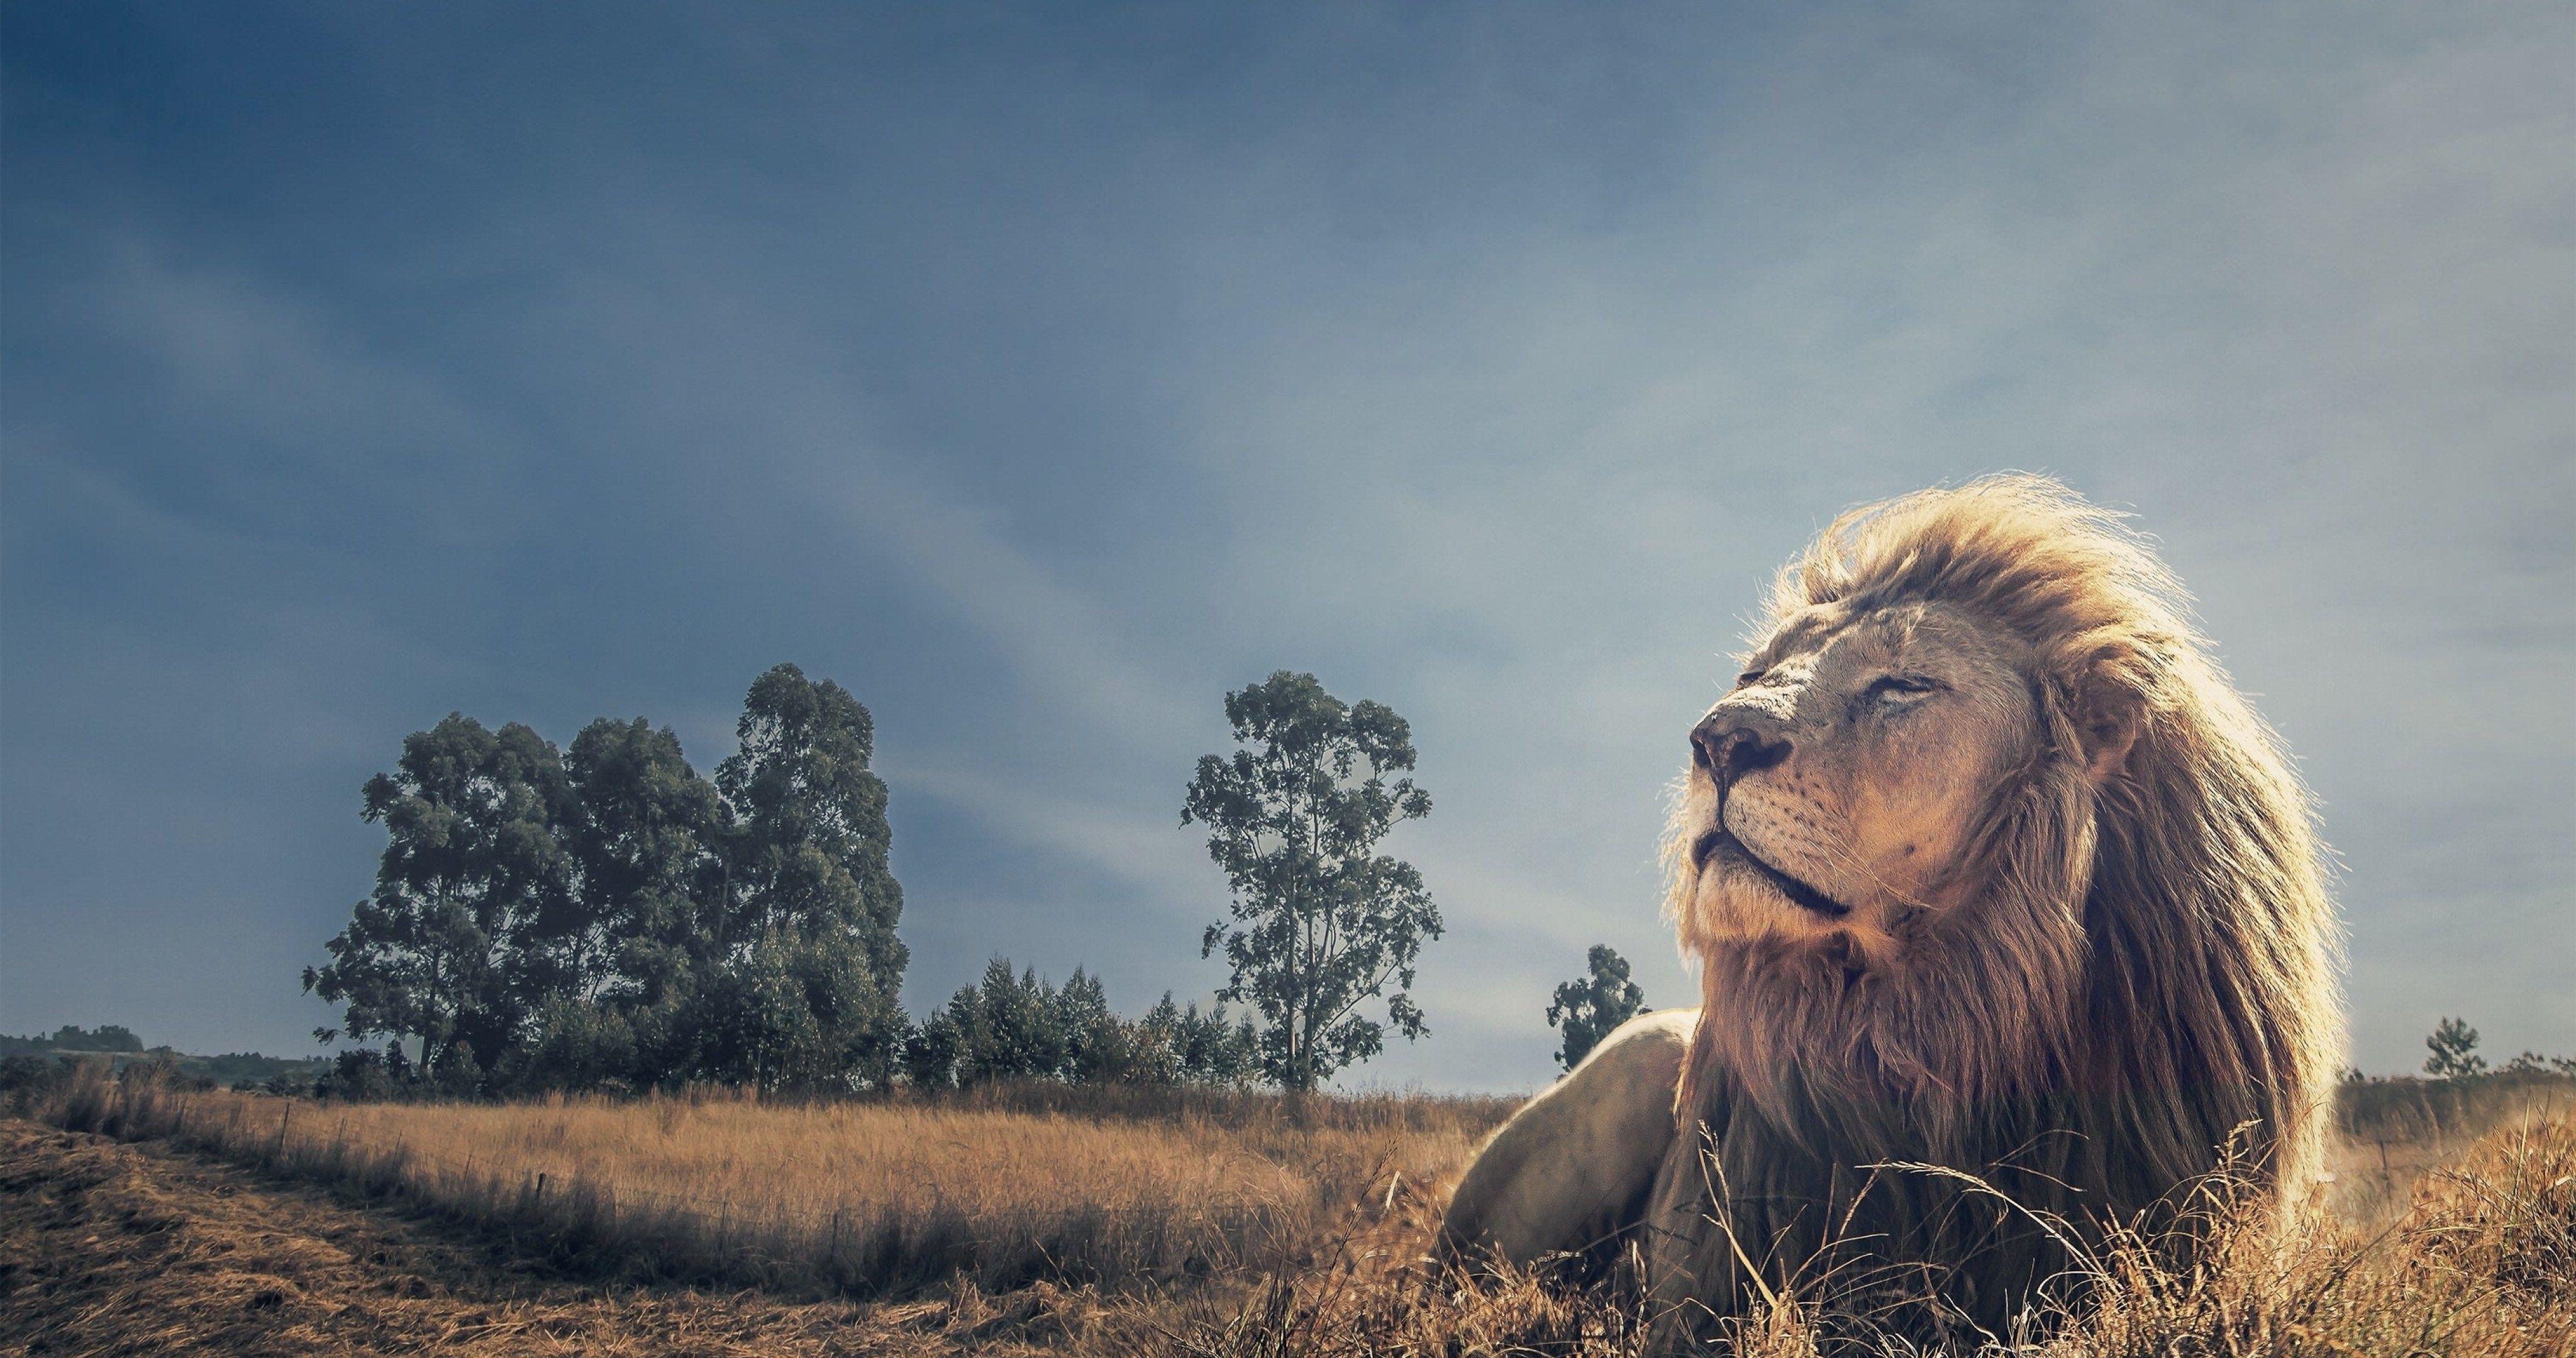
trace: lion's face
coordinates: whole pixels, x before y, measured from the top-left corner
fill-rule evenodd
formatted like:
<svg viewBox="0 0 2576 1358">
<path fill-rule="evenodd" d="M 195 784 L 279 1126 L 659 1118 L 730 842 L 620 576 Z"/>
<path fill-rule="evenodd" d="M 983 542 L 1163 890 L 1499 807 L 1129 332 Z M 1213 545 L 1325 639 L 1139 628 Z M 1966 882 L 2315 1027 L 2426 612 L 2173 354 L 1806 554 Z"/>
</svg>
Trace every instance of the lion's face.
<svg viewBox="0 0 2576 1358">
<path fill-rule="evenodd" d="M 1937 917 L 1973 888 L 1964 870 L 1972 835 L 2001 778 L 2027 760 L 2041 738 L 2039 712 L 2010 640 L 1958 609 L 1937 603 L 1910 603 L 1854 615 L 1837 606 L 1812 607 L 1788 618 L 1750 655 L 1744 675 L 1691 732 L 1692 762 L 1676 823 L 1677 896 L 1685 933 L 1703 944 L 1735 940 L 1847 945 L 1862 963 L 1890 961 L 1926 915 Z"/>
</svg>

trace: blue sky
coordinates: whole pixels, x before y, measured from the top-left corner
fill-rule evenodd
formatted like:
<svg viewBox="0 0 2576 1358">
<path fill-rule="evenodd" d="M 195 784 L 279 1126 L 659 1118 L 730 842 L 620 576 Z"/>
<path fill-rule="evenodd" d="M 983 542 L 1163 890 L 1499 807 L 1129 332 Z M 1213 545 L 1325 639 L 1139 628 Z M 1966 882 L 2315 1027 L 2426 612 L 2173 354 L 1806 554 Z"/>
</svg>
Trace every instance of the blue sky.
<svg viewBox="0 0 2576 1358">
<path fill-rule="evenodd" d="M 379 833 L 358 820 L 358 785 L 445 711 L 529 722 L 560 741 L 600 714 L 668 721 L 712 769 L 749 679 L 782 659 L 843 682 L 876 714 L 919 1005 L 942 997 L 998 950 L 1056 975 L 1090 966 L 1125 1009 L 1221 980 L 1195 946 L 1223 884 L 1177 813 L 1192 761 L 1224 744 L 1221 692 L 1286 666 L 1411 718 L 1436 811 L 1391 842 L 1422 867 L 1450 922 L 1418 990 L 1436 1036 L 1365 1067 L 1360 1082 L 1528 1087 L 1550 1071 L 1545 997 L 1597 941 L 1630 955 L 1656 1004 L 1690 996 L 1657 907 L 1653 841 L 1664 792 L 1768 571 L 1840 506 L 1999 468 L 2039 468 L 2137 514 L 2193 588 L 2231 669 L 2300 754 L 2342 858 L 2356 1057 L 2371 1070 L 2411 1068 L 2436 1017 L 2464 1013 L 2495 1048 L 2576 1051 L 2576 25 L 2565 6 L 1003 7 L 7 4 L 0 139 L 0 1032 L 111 1020 L 193 1049 L 301 1050 L 328 1013 L 294 982 L 369 883 Z"/>
</svg>

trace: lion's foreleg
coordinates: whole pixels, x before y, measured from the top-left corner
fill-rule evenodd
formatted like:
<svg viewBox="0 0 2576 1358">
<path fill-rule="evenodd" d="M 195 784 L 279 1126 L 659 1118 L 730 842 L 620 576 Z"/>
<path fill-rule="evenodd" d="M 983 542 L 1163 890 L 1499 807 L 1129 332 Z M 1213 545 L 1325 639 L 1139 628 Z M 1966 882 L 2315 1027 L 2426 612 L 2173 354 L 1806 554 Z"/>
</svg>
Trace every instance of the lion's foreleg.
<svg viewBox="0 0 2576 1358">
<path fill-rule="evenodd" d="M 1522 1266 L 1556 1255 L 1590 1253 L 1636 1226 L 1657 1173 L 1677 1137 L 1673 1103 L 1697 1010 L 1676 1010 L 1639 1016 L 1610 1034 L 1576 1069 L 1526 1105 L 1490 1137 L 1471 1162 L 1454 1193 L 1442 1226 L 1444 1247 L 1470 1256 L 1490 1252 Z"/>
</svg>

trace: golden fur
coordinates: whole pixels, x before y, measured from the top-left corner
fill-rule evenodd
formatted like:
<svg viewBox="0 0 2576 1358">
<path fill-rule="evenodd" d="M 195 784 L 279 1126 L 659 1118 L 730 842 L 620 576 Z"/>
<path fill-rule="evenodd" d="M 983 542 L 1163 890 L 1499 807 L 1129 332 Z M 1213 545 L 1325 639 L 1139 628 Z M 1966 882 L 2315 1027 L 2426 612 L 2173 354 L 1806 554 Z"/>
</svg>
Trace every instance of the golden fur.
<svg viewBox="0 0 2576 1358">
<path fill-rule="evenodd" d="M 2002 476 L 1846 511 L 1776 577 L 1765 631 L 1813 607 L 1854 613 L 1926 599 L 1967 608 L 2027 643 L 2046 747 L 1991 801 L 1962 871 L 1983 885 L 1979 927 L 1920 937 L 1884 1001 L 1856 1007 L 1797 968 L 1701 934 L 1685 905 L 1689 878 L 1677 832 L 1666 837 L 1672 910 L 1685 953 L 1700 963 L 1708 1010 L 1731 1021 L 1702 1025 L 1688 1082 L 1727 1057 L 1749 1094 L 1775 1096 L 1779 1053 L 1800 1052 L 1828 1079 L 1876 1079 L 1933 1105 L 1954 1107 L 2068 1083 L 2090 1090 L 2164 1091 L 2211 1084 L 2264 1091 L 2262 1114 L 2283 1140 L 2289 1179 L 2313 1169 L 2341 1036 L 2331 972 L 2335 926 L 2309 799 L 2275 734 L 2234 689 L 2189 620 L 2184 587 L 2119 519 L 2040 477 Z M 2199 1166 L 2211 1151 L 2176 1113 L 2142 1109 L 2174 1134 L 2154 1149 Z M 2128 742 L 2118 770 L 2095 784 L 2087 755 L 2106 731 Z"/>
<path fill-rule="evenodd" d="M 1755 658 L 1790 632 L 1937 611 L 1993 637 L 2027 689 L 2018 738 L 1938 878 L 1940 902 L 1905 895 L 1876 914 L 1784 933 L 1712 916 L 1688 844 L 1709 818 L 1707 778 L 1693 782 L 1672 828 L 1670 912 L 1705 992 L 1675 1101 L 1678 1126 L 1634 1215 L 1668 1341 L 1781 1285 L 1931 1297 L 1933 1327 L 1999 1327 L 2068 1260 L 2046 1233 L 1951 1178 L 1890 1164 L 1930 1164 L 1982 1176 L 2028 1208 L 2066 1218 L 2079 1238 L 2090 1223 L 2154 1213 L 2242 1131 L 2260 1171 L 2294 1194 L 2317 1174 L 2341 1032 L 2332 979 L 2336 930 L 2309 800 L 2275 735 L 2236 692 L 2190 621 L 2186 593 L 2141 537 L 2053 481 L 2015 474 L 1905 496 L 1845 513 L 1776 578 Z M 1467 1227 L 1451 1238 L 1533 1250 Z M 1508 1163 L 1544 1166 L 1546 1155 L 1521 1145 Z"/>
<path fill-rule="evenodd" d="M 1715 936 L 1692 911 L 1691 868 L 1675 844 L 1672 905 L 1684 948 L 1700 963 L 1705 1003 L 1679 1098 L 1692 1172 L 1712 1145 L 1715 1176 L 1775 1201 L 1746 1213 L 1786 1265 L 1835 1261 L 1828 1234 L 1875 1234 L 1857 1253 L 1958 1270 L 1943 1288 L 1958 1313 L 1991 1327 L 2053 1266 L 2050 1251 L 2003 1223 L 1963 1227 L 1960 1197 L 1923 1182 L 1851 1184 L 1857 1166 L 1916 1160 L 1986 1175 L 2019 1200 L 2081 1222 L 2142 1212 L 2215 1162 L 2229 1136 L 2250 1123 L 2256 1159 L 2289 1191 L 2314 1180 L 2341 1035 L 2331 973 L 2335 928 L 2309 801 L 2274 734 L 2235 691 L 2190 622 L 2183 587 L 2121 521 L 2050 481 L 2014 475 L 1910 495 L 1843 514 L 1775 581 L 1767 629 L 1822 611 L 1846 618 L 1924 602 L 1964 611 L 2018 643 L 2041 738 L 1988 800 L 1952 872 L 1969 887 L 1957 917 L 1924 920 L 1893 959 L 1857 980 L 1832 950 Z M 1687 1224 L 1663 1235 L 1663 1295 L 1731 1290 L 1738 1261 Z M 1663 1208 L 1682 1219 L 1705 1194 L 1700 1173 L 1668 1172 Z M 1839 1225 L 1777 1209 L 1782 1198 L 1821 1198 Z M 1813 1161 L 1807 1178 L 1780 1169 L 1783 1156 Z"/>
</svg>

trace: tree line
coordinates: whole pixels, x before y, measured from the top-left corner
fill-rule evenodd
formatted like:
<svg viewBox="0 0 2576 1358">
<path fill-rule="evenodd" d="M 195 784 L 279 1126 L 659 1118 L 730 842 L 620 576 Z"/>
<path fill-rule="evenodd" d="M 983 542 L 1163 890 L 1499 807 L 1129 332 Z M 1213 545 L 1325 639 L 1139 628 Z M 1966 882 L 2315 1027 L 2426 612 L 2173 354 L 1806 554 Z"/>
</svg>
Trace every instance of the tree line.
<svg viewBox="0 0 2576 1358">
<path fill-rule="evenodd" d="M 65 1052 L 89 1052 L 139 1054 L 146 1050 L 141 1038 L 130 1029 L 120 1024 L 103 1024 L 94 1030 L 67 1023 L 50 1035 L 38 1034 L 24 1037 L 0 1034 L 0 1055 Z"/>
<path fill-rule="evenodd" d="M 875 732 L 870 712 L 841 686 L 782 663 L 753 682 L 736 726 L 737 748 L 708 778 L 689 763 L 673 730 L 642 719 L 599 718 L 562 749 L 520 722 L 493 729 L 459 713 L 405 739 L 395 767 L 364 784 L 361 814 L 387 834 L 373 886 L 302 983 L 341 1012 L 316 1038 L 367 1044 L 340 1053 L 322 1091 L 364 1097 L 666 1087 L 700 1080 L 817 1093 L 907 1084 L 935 1089 L 1003 1079 L 1250 1083 L 1305 1090 L 1381 1050 L 1388 1028 L 1411 1040 L 1429 1031 L 1410 993 L 1421 948 L 1443 925 L 1417 870 L 1376 850 L 1395 825 L 1428 814 L 1406 722 L 1381 703 L 1342 704 L 1309 675 L 1282 671 L 1225 697 L 1238 750 L 1202 759 L 1187 789 L 1181 823 L 1202 825 L 1233 895 L 1229 916 L 1203 932 L 1201 955 L 1224 954 L 1231 976 L 1208 1007 L 1163 999 L 1135 1019 L 1113 1013 L 1097 980 L 1078 969 L 1061 986 L 997 957 L 980 980 L 917 1020 L 902 1009 L 901 890 L 891 870 L 887 786 L 871 769 Z"/>
</svg>

